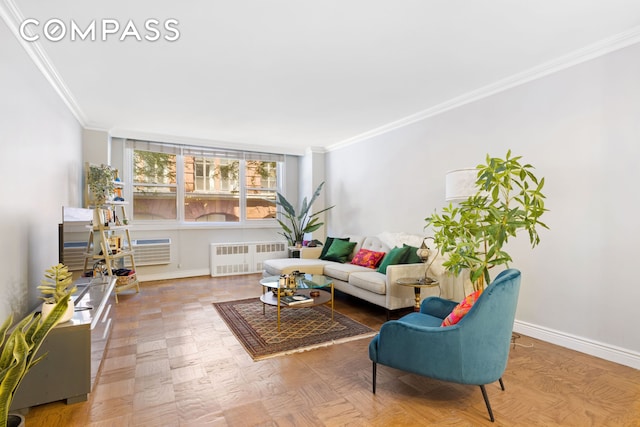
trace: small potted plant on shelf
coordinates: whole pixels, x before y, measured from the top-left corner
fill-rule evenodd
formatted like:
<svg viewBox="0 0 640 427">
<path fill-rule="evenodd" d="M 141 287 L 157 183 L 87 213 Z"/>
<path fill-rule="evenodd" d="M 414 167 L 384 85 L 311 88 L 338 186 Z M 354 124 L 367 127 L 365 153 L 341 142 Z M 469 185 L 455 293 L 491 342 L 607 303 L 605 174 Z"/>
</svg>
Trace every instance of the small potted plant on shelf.
<svg viewBox="0 0 640 427">
<path fill-rule="evenodd" d="M 44 279 L 42 279 L 41 284 L 38 288 L 44 296 L 40 298 L 43 299 L 42 313 L 45 318 L 55 308 L 57 303 L 62 300 L 68 295 L 76 291 L 77 288 L 73 285 L 72 273 L 68 271 L 68 267 L 62 264 L 57 264 L 46 270 Z M 66 311 L 59 321 L 65 322 L 71 319 L 74 313 L 74 304 L 72 300 L 69 300 Z"/>
<path fill-rule="evenodd" d="M 114 177 L 115 179 L 114 171 L 110 166 L 102 164 L 100 165 L 89 165 L 87 177 L 91 200 L 97 206 L 102 205 L 112 196 L 115 188 Z"/>
<path fill-rule="evenodd" d="M 13 326 L 13 314 L 10 315 L 0 327 L 0 425 L 13 427 L 24 426 L 24 417 L 18 414 L 9 414 L 10 409 L 15 393 L 23 379 L 31 368 L 47 355 L 41 355 L 36 358 L 39 348 L 52 328 L 57 324 L 67 308 L 71 293 L 67 293 L 58 302 L 48 316 L 44 316 L 40 313 L 34 313 L 30 314 Z"/>
</svg>

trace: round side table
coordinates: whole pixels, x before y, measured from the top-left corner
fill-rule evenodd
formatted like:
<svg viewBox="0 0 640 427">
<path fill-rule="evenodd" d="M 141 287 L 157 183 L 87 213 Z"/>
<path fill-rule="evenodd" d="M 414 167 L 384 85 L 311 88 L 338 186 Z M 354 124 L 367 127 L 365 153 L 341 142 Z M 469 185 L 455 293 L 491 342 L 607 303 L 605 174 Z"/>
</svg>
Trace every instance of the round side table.
<svg viewBox="0 0 640 427">
<path fill-rule="evenodd" d="M 438 296 L 441 296 L 441 289 L 438 281 L 428 281 L 423 277 L 421 278 L 401 278 L 396 281 L 396 284 L 404 286 L 409 286 L 414 288 L 415 301 L 414 308 L 414 312 L 419 312 L 420 308 L 421 288 L 429 288 L 438 287 Z"/>
</svg>

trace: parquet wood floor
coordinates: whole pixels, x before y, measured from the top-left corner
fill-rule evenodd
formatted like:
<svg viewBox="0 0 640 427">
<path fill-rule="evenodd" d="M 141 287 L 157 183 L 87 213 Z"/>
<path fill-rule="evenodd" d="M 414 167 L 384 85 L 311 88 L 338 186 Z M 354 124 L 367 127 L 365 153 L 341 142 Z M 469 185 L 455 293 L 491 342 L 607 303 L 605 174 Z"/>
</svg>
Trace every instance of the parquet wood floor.
<svg viewBox="0 0 640 427">
<path fill-rule="evenodd" d="M 204 277 L 143 283 L 140 294 L 122 295 L 114 311 L 114 328 L 96 385 L 88 401 L 70 405 L 59 402 L 33 407 L 26 417 L 28 426 L 313 426 L 595 426 L 640 426 L 640 371 L 526 337 L 520 338 L 512 351 L 504 379 L 506 391 L 501 391 L 498 383 L 486 386 L 496 418 L 494 425 L 489 420 L 479 387 L 446 383 L 379 366 L 377 395 L 371 394 L 371 365 L 367 351 L 369 338 L 254 363 L 212 308 L 211 302 L 259 296 L 258 274 L 221 278 Z M 384 310 L 341 294 L 336 302 L 336 310 L 376 329 L 387 319 Z"/>
</svg>

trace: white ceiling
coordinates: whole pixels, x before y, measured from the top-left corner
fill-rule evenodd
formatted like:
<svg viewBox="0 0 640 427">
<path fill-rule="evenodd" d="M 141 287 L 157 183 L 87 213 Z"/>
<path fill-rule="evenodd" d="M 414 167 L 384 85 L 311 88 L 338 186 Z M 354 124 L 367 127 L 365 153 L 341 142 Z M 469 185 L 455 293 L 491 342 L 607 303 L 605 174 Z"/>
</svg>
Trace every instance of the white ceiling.
<svg viewBox="0 0 640 427">
<path fill-rule="evenodd" d="M 221 145 L 268 146 L 284 152 L 300 152 L 307 147 L 330 148 L 432 114 L 611 50 L 640 41 L 640 0 L 313 0 L 227 0 L 154 1 L 0 0 L 2 16 L 15 30 L 25 18 L 37 18 L 41 25 L 29 27 L 42 35 L 45 22 L 55 17 L 69 26 L 72 19 L 84 30 L 92 20 L 115 19 L 124 27 L 131 18 L 142 36 L 151 34 L 144 29 L 145 19 L 177 19 L 180 36 L 176 41 L 119 40 L 122 31 L 103 40 L 84 40 L 51 42 L 42 36 L 37 43 L 22 43 L 33 53 L 85 127 L 109 130 L 115 135 L 152 136 L 167 140 L 188 140 Z"/>
</svg>

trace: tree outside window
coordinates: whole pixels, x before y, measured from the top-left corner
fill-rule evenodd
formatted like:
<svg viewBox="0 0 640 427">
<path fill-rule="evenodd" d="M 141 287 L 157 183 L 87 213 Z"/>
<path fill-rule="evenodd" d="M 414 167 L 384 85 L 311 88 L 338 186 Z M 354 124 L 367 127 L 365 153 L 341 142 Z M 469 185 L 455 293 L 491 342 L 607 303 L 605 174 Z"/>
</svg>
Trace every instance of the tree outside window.
<svg viewBox="0 0 640 427">
<path fill-rule="evenodd" d="M 146 151 L 135 150 L 133 162 L 134 168 L 133 199 L 133 220 L 177 220 L 177 210 L 176 155 Z"/>
</svg>

